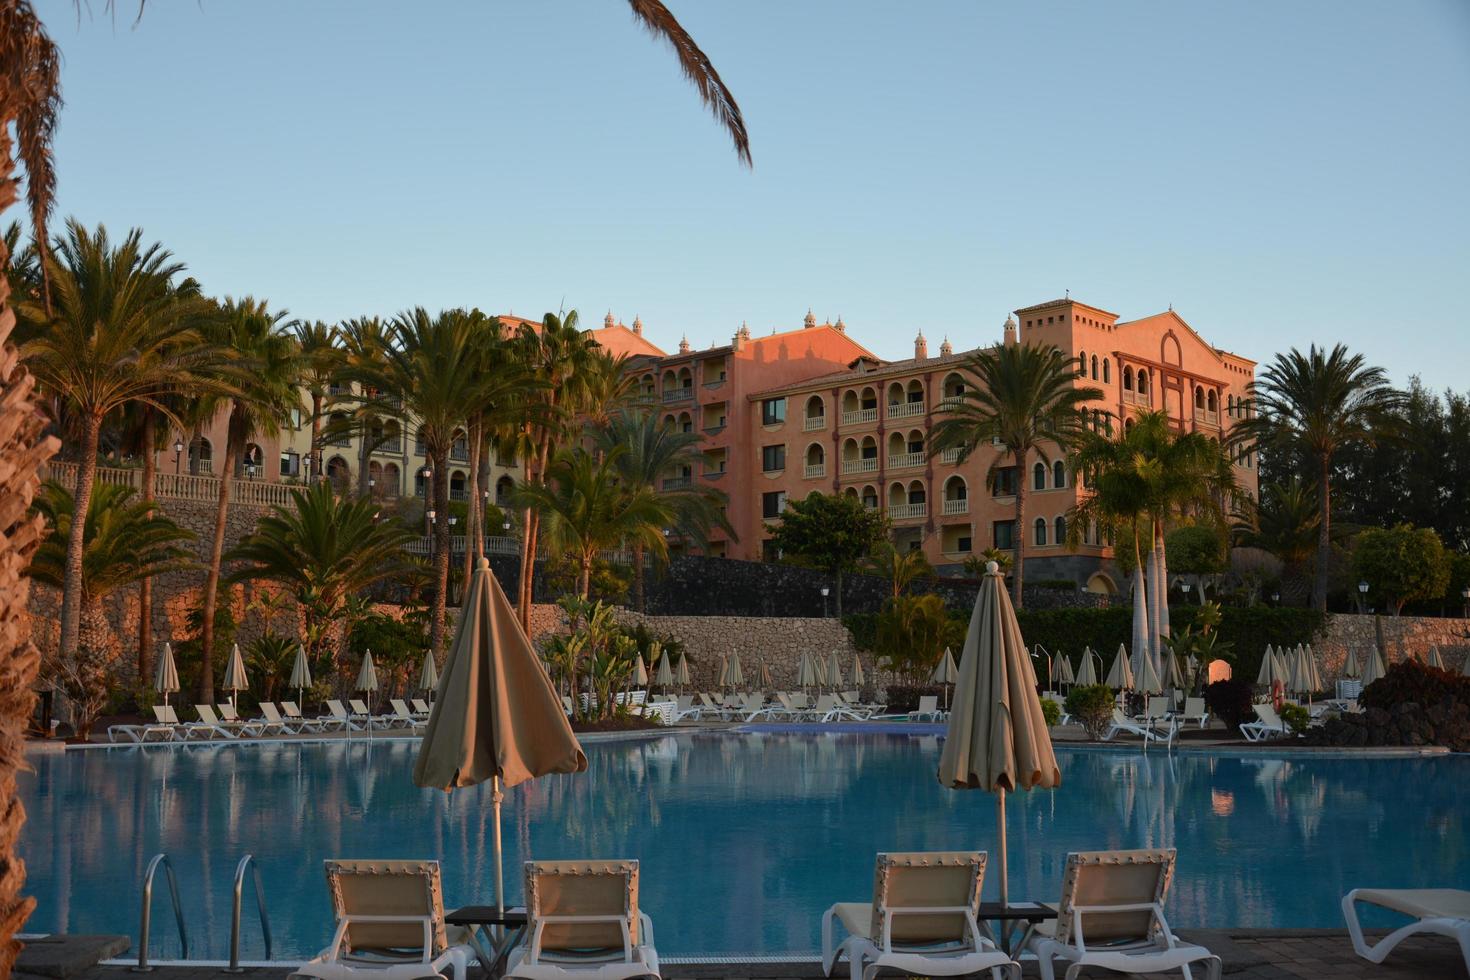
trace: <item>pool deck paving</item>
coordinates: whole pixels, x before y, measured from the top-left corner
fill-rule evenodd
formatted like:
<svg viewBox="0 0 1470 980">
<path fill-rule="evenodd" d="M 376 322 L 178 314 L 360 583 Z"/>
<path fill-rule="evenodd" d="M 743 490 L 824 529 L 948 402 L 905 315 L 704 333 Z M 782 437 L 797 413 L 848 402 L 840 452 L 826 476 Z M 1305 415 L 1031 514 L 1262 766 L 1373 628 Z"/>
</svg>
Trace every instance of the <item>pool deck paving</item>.
<svg viewBox="0 0 1470 980">
<path fill-rule="evenodd" d="M 1355 955 L 1345 930 L 1314 929 L 1310 930 L 1183 930 L 1180 937 L 1204 945 L 1222 957 L 1224 975 L 1235 980 L 1321 980 L 1381 978 L 1385 980 L 1467 980 L 1467 970 L 1456 943 L 1440 937 L 1412 937 L 1396 948 L 1385 964 L 1373 964 Z M 823 977 L 820 964 L 813 960 L 790 962 L 760 961 L 743 963 L 733 956 L 729 962 L 665 962 L 661 973 L 665 980 L 816 980 Z M 240 974 L 227 974 L 219 964 L 160 965 L 152 972 L 161 980 L 223 980 L 241 976 L 258 980 L 283 980 L 291 971 L 286 966 L 248 967 Z M 55 980 L 127 980 L 140 976 L 124 963 L 113 962 L 63 974 L 28 972 L 24 953 L 14 976 L 23 980 L 45 977 Z M 1096 969 L 1082 972 L 1083 977 L 1177 977 L 1181 974 L 1123 975 Z M 1040 976 L 1035 962 L 1023 963 L 1024 977 Z M 848 976 L 845 961 L 833 976 Z M 1370 941 L 1383 933 L 1369 932 Z"/>
</svg>

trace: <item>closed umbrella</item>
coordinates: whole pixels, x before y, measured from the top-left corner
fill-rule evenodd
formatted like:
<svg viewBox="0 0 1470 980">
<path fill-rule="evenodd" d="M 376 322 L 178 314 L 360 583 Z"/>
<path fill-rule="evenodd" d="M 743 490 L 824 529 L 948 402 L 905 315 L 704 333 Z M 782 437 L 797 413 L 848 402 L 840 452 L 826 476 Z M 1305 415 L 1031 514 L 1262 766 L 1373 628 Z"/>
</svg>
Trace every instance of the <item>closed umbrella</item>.
<svg viewBox="0 0 1470 980">
<path fill-rule="evenodd" d="M 165 706 L 169 705 L 169 694 L 180 691 L 180 684 L 176 665 L 170 642 L 165 642 L 163 652 L 158 664 L 154 681 L 154 690 L 164 695 Z"/>
<path fill-rule="evenodd" d="M 1275 670 L 1284 685 L 1290 674 L 1290 661 L 1288 652 L 1285 648 L 1279 647 L 1275 651 L 1273 659 L 1275 666 Z"/>
<path fill-rule="evenodd" d="M 1386 671 L 1380 652 L 1375 645 L 1366 659 L 1362 675 L 1362 683 L 1365 688 L 1377 680 L 1383 677 Z"/>
<path fill-rule="evenodd" d="M 655 683 L 666 691 L 668 686 L 674 684 L 674 671 L 670 662 L 669 656 L 666 652 L 659 660 L 657 669 L 655 675 Z"/>
<path fill-rule="evenodd" d="M 376 670 L 370 649 L 365 652 L 355 684 L 355 691 L 371 694 L 377 691 L 379 687 Z"/>
<path fill-rule="evenodd" d="M 954 789 L 981 789 L 997 795 L 997 846 L 999 857 L 999 895 L 1002 906 L 1008 902 L 1005 802 L 1006 792 L 1060 786 L 1061 778 L 1036 689 L 1036 677 L 1016 617 L 995 562 L 989 562 L 969 625 L 962 653 L 954 706 L 949 719 L 938 771 L 940 783 Z"/>
<path fill-rule="evenodd" d="M 797 686 L 806 688 L 819 684 L 819 678 L 812 660 L 809 654 L 803 653 L 799 659 L 797 671 Z"/>
<path fill-rule="evenodd" d="M 958 679 L 958 670 L 952 655 L 950 648 L 946 647 L 943 656 L 938 662 L 930 678 L 931 683 L 943 685 L 954 685 Z M 950 697 L 950 687 L 945 688 L 945 709 L 948 710 Z"/>
<path fill-rule="evenodd" d="M 741 662 L 738 653 L 731 655 L 728 661 L 728 679 L 730 686 L 738 688 L 744 687 L 746 683 Z"/>
<path fill-rule="evenodd" d="M 1175 654 L 1169 652 L 1165 654 L 1164 667 L 1164 675 L 1162 679 L 1164 686 L 1171 689 L 1184 689 L 1187 685 L 1184 673 Z"/>
<path fill-rule="evenodd" d="M 288 686 L 296 688 L 298 692 L 298 701 L 304 709 L 304 689 L 313 685 L 308 658 L 304 649 L 304 645 L 298 645 L 298 650 L 293 665 Z"/>
<path fill-rule="evenodd" d="M 773 679 L 765 658 L 763 657 L 758 660 L 757 677 L 758 683 L 763 691 L 770 691 L 774 689 Z"/>
<path fill-rule="evenodd" d="M 1426 664 L 1431 667 L 1442 670 L 1445 670 L 1445 664 L 1436 646 L 1431 646 L 1426 657 Z"/>
<path fill-rule="evenodd" d="M 856 653 L 854 657 L 852 673 L 852 684 L 859 689 L 863 688 L 866 684 L 866 679 L 864 669 L 860 658 Z"/>
<path fill-rule="evenodd" d="M 462 612 L 445 664 L 441 695 L 433 707 L 412 776 L 416 785 L 448 791 L 489 781 L 491 785 L 496 908 L 504 909 L 500 813 L 503 789 L 551 772 L 570 773 L 584 771 L 588 764 L 547 675 L 540 667 L 515 614 L 484 558 L 479 558 L 465 598 Z"/>
<path fill-rule="evenodd" d="M 1082 656 L 1080 667 L 1076 675 L 1076 685 L 1081 686 L 1089 686 L 1096 685 L 1099 681 L 1098 672 L 1094 667 L 1094 653 L 1089 646 L 1085 646 Z"/>
<path fill-rule="evenodd" d="M 1140 693 L 1147 695 L 1155 695 L 1162 694 L 1164 687 L 1158 673 L 1154 668 L 1151 658 L 1146 657 L 1141 659 L 1138 672 L 1135 678 L 1135 689 Z M 1166 655 L 1170 660 L 1173 656 Z"/>
<path fill-rule="evenodd" d="M 641 653 L 636 656 L 632 679 L 634 687 L 646 687 L 649 682 L 649 677 L 647 669 Z"/>
<path fill-rule="evenodd" d="M 1275 676 L 1276 660 L 1272 646 L 1268 644 L 1263 655 L 1255 684 L 1270 688 L 1274 680 L 1281 679 Z"/>
<path fill-rule="evenodd" d="M 1071 685 L 1077 682 L 1069 659 L 1059 650 L 1053 658 L 1052 667 L 1052 677 L 1059 684 Z"/>
<path fill-rule="evenodd" d="M 717 686 L 721 688 L 725 688 L 729 686 L 729 663 L 728 658 L 722 655 L 721 658 L 717 681 Z"/>
<path fill-rule="evenodd" d="M 236 706 L 237 691 L 248 689 L 248 680 L 242 656 L 239 649 L 238 644 L 233 644 L 222 686 L 231 692 L 230 701 L 232 708 Z"/>
<path fill-rule="evenodd" d="M 675 671 L 675 682 L 681 689 L 685 686 L 691 684 L 691 675 L 685 654 L 681 652 Z"/>
<path fill-rule="evenodd" d="M 1362 671 L 1356 652 L 1349 647 L 1341 672 L 1341 676 L 1348 679 L 1355 679 L 1361 677 Z"/>
<path fill-rule="evenodd" d="M 1135 685 L 1135 678 L 1129 660 L 1128 654 L 1124 646 L 1120 644 L 1117 654 L 1104 683 L 1115 690 L 1132 690 Z"/>
<path fill-rule="evenodd" d="M 439 676 L 435 660 L 432 651 L 427 651 L 422 667 L 418 683 L 418 688 L 428 694 L 431 702 L 439 681 Z"/>
<path fill-rule="evenodd" d="M 827 675 L 829 684 L 835 689 L 843 687 L 845 683 L 837 653 L 833 651 L 827 665 Z"/>
</svg>

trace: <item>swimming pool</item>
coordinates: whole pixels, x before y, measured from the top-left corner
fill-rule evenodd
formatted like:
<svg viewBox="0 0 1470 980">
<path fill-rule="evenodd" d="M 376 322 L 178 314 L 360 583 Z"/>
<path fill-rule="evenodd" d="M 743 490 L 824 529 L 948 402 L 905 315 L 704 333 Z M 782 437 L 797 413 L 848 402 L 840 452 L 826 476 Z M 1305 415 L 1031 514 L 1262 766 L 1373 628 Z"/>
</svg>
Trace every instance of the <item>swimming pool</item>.
<svg viewBox="0 0 1470 980">
<path fill-rule="evenodd" d="M 994 801 L 987 793 L 946 791 L 936 783 L 939 739 L 915 734 L 693 733 L 587 744 L 588 773 L 542 779 L 507 792 L 503 818 L 508 894 L 519 900 L 521 859 L 630 856 L 641 860 L 641 896 L 663 955 L 812 952 L 819 948 L 819 915 L 833 900 L 867 901 L 877 850 L 988 848 L 993 839 Z M 446 794 L 416 789 L 410 780 L 417 742 L 360 740 L 95 750 L 36 756 L 21 788 L 29 819 L 21 842 L 37 907 L 29 931 L 137 934 L 138 884 L 149 856 L 167 851 L 179 873 L 194 958 L 224 958 L 227 952 L 232 875 L 241 854 L 251 852 L 261 865 L 278 959 L 313 955 L 330 937 L 330 917 L 321 864 L 329 857 L 433 857 L 443 862 L 447 904 L 488 901 L 492 896 L 488 790 L 478 788 Z M 1009 807 L 1011 896 L 1055 900 L 1067 850 L 1169 844 L 1181 850 L 1169 911 L 1174 926 L 1341 927 L 1338 898 L 1351 886 L 1463 885 L 1470 877 L 1470 825 L 1463 788 L 1470 785 L 1470 757 L 1379 759 L 1063 750 L 1063 788 L 1013 795 Z M 179 953 L 161 882 L 155 896 L 154 957 Z M 263 952 L 247 894 L 244 956 Z"/>
</svg>

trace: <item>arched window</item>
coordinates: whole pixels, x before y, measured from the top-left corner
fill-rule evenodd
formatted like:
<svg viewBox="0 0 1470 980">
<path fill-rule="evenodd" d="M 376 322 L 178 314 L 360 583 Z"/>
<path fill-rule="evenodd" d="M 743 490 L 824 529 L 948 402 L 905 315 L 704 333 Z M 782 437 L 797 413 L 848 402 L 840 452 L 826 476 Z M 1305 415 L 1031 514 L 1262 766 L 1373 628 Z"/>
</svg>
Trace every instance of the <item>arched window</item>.
<svg viewBox="0 0 1470 980">
<path fill-rule="evenodd" d="M 1091 361 L 1091 377 L 1093 380 L 1097 380 L 1099 376 L 1098 366 L 1098 359 L 1096 355 L 1093 355 Z"/>
<path fill-rule="evenodd" d="M 1133 390 L 1133 374 L 1131 366 L 1125 366 L 1122 375 L 1124 390 Z"/>
<path fill-rule="evenodd" d="M 1105 357 L 1102 361 L 1102 375 L 1101 379 L 1105 384 L 1110 382 L 1110 364 L 1109 359 Z"/>
<path fill-rule="evenodd" d="M 945 500 L 967 500 L 967 482 L 961 477 L 956 475 L 949 478 L 945 484 Z"/>
<path fill-rule="evenodd" d="M 1045 518 L 1037 517 L 1034 522 L 1034 544 L 1038 546 L 1043 546 L 1047 544 L 1047 522 Z"/>
<path fill-rule="evenodd" d="M 1218 411 L 1218 406 L 1217 393 L 1212 389 L 1207 392 L 1206 401 L 1206 410 L 1212 413 Z"/>
<path fill-rule="evenodd" d="M 503 476 L 496 482 L 495 489 L 495 494 L 497 506 L 504 506 L 510 503 L 510 496 L 513 491 L 514 486 L 514 482 L 512 478 L 508 476 Z"/>
<path fill-rule="evenodd" d="M 1136 389 L 1139 394 L 1148 394 L 1148 377 L 1147 373 L 1144 369 L 1140 369 L 1137 374 L 1136 382 Z"/>
<path fill-rule="evenodd" d="M 870 510 L 878 509 L 879 503 L 877 491 L 875 487 L 871 485 L 863 486 L 862 495 L 862 503 L 864 507 Z"/>
<path fill-rule="evenodd" d="M 334 456 L 327 462 L 326 473 L 335 490 L 340 493 L 344 493 L 348 490 L 350 482 L 350 470 L 346 460 L 339 456 Z"/>
<path fill-rule="evenodd" d="M 1061 460 L 1055 460 L 1052 465 L 1053 485 L 1054 488 L 1061 488 L 1066 485 L 1065 476 L 1065 463 Z"/>
<path fill-rule="evenodd" d="M 1194 405 L 1197 410 L 1203 410 L 1205 406 L 1204 390 L 1196 385 L 1194 392 Z"/>
<path fill-rule="evenodd" d="M 824 419 L 825 407 L 823 399 L 819 396 L 811 396 L 806 403 L 806 418 L 810 420 Z"/>
<path fill-rule="evenodd" d="M 913 481 L 909 486 L 907 494 L 907 502 L 910 504 L 922 504 L 926 503 L 926 490 L 923 483 L 918 481 Z"/>
<path fill-rule="evenodd" d="M 1046 489 L 1046 465 L 1038 460 L 1033 467 L 1033 490 L 1042 490 Z"/>
<path fill-rule="evenodd" d="M 1133 426 L 1134 422 L 1133 418 L 1127 418 L 1124 423 L 1124 433 L 1130 432 Z"/>
<path fill-rule="evenodd" d="M 1067 525 L 1065 516 L 1060 515 L 1055 518 L 1054 525 L 1054 541 L 1058 544 L 1062 544 L 1066 542 Z"/>
<path fill-rule="evenodd" d="M 1088 360 L 1085 351 L 1079 351 L 1078 358 L 1078 375 L 1081 377 L 1086 377 Z"/>
<path fill-rule="evenodd" d="M 389 463 L 383 467 L 381 479 L 377 489 L 380 495 L 396 497 L 401 493 L 401 476 L 399 466 L 394 463 Z"/>
<path fill-rule="evenodd" d="M 466 477 L 465 473 L 459 471 L 455 471 L 451 474 L 450 485 L 450 499 L 457 501 L 462 501 L 467 498 Z"/>
</svg>

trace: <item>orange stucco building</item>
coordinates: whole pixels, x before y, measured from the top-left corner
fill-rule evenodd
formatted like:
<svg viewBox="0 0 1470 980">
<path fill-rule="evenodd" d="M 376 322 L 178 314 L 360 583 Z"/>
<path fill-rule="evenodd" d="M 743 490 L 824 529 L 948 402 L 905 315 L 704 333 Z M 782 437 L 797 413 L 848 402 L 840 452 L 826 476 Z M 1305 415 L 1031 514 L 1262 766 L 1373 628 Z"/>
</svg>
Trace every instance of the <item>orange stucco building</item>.
<svg viewBox="0 0 1470 980">
<path fill-rule="evenodd" d="M 750 560 L 762 558 L 765 523 L 778 520 L 786 501 L 816 492 L 849 494 L 889 515 L 898 547 L 921 550 L 940 571 L 958 572 L 966 559 L 990 547 L 1010 548 L 1015 533 L 1025 533 L 1028 579 L 1067 579 L 1095 591 L 1119 591 L 1109 546 L 1093 533 L 1076 552 L 1065 548 L 1066 516 L 1080 492 L 1063 459 L 1032 457 L 1019 472 L 1009 467 L 990 488 L 986 476 L 1000 449 L 982 449 L 960 465 L 952 454 L 929 456 L 928 433 L 969 381 L 961 366 L 965 355 L 945 339 L 933 356 L 921 332 L 912 358 L 884 362 L 848 336 L 843 322 L 818 324 L 809 312 L 802 328 L 754 338 L 743 325 L 730 344 L 698 352 L 682 342 L 678 354 L 637 353 L 632 362 L 646 395 L 659 403 L 672 425 L 705 434 L 704 467 L 668 478 L 670 486 L 697 479 L 726 491 L 736 540 L 717 534 L 709 553 Z M 1127 322 L 1102 309 L 1066 298 L 1015 310 L 1005 323 L 1001 343 L 1050 343 L 1078 361 L 1078 382 L 1103 389 L 1095 424 L 1123 424 L 1140 409 L 1166 409 L 1179 428 L 1223 438 L 1237 419 L 1254 373 L 1254 362 L 1212 346 L 1173 310 Z M 1027 528 L 1014 528 L 1014 481 L 1027 480 Z M 1237 460 L 1236 477 L 1249 492 L 1256 492 L 1255 459 L 1246 453 Z"/>
</svg>

